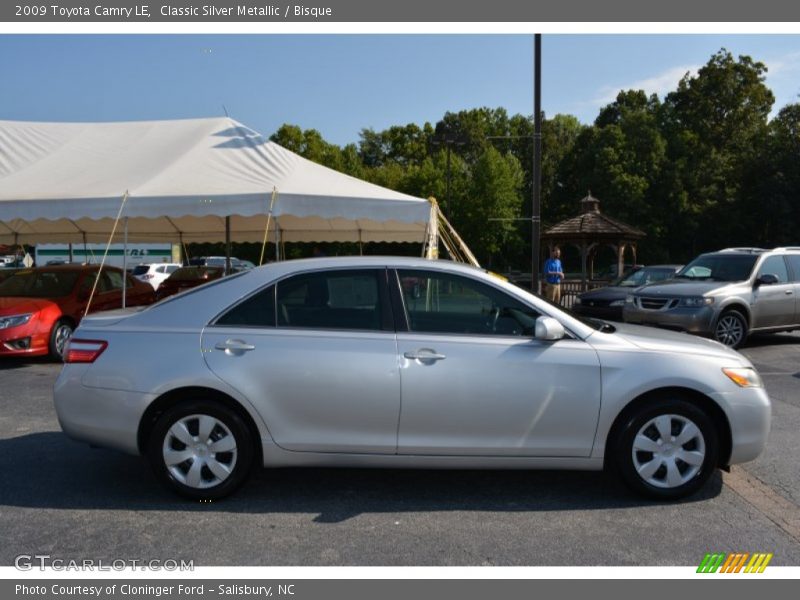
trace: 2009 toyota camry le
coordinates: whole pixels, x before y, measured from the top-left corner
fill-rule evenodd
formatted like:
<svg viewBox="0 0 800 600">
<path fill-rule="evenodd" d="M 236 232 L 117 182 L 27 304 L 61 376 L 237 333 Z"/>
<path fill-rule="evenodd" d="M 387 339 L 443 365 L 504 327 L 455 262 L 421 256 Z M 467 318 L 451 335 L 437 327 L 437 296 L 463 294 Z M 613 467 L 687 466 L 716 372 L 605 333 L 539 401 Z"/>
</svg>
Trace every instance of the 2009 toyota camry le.
<svg viewBox="0 0 800 600">
<path fill-rule="evenodd" d="M 141 309 L 103 313 L 85 318 L 69 343 L 54 395 L 62 430 L 75 439 L 147 457 L 161 481 L 185 497 L 204 499 L 221 498 L 240 486 L 256 463 L 271 467 L 330 466 L 364 467 L 615 470 L 633 490 L 661 499 L 678 498 L 697 491 L 717 468 L 756 459 L 765 446 L 770 424 L 770 402 L 756 371 L 746 358 L 716 342 L 673 332 L 583 320 L 482 270 L 445 261 L 378 257 L 347 257 L 280 262 L 225 278 Z"/>
</svg>

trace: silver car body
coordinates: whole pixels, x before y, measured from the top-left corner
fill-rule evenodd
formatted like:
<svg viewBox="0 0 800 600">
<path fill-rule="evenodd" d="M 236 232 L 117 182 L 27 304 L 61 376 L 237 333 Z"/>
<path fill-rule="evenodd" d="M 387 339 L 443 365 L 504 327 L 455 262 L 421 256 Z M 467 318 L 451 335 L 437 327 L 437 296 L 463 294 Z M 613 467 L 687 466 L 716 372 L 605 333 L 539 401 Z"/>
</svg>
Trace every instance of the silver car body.
<svg viewBox="0 0 800 600">
<path fill-rule="evenodd" d="M 55 403 L 62 430 L 75 439 L 136 454 L 142 452 L 141 426 L 148 407 L 188 388 L 217 391 L 244 408 L 259 434 L 264 466 L 329 466 L 602 469 L 608 433 L 624 407 L 645 393 L 664 388 L 680 388 L 710 399 L 721 409 L 730 428 L 733 445 L 722 465 L 753 460 L 764 448 L 770 424 L 770 402 L 763 387 L 740 388 L 722 374 L 722 367 L 753 367 L 745 357 L 717 343 L 670 332 L 623 325 L 614 334 L 598 331 L 544 300 L 478 269 L 444 261 L 378 257 L 347 257 L 273 263 L 182 294 L 145 309 L 106 313 L 84 319 L 74 338 L 108 341 L 108 347 L 93 364 L 66 364 L 55 385 Z M 222 311 L 261 288 L 298 273 L 351 268 L 366 269 L 424 269 L 479 281 L 558 321 L 567 332 L 561 340 L 549 341 L 518 335 L 421 334 L 404 331 L 360 331 L 216 326 L 213 321 Z"/>
<path fill-rule="evenodd" d="M 703 335 L 711 335 L 721 315 L 730 310 L 738 310 L 746 318 L 748 332 L 770 332 L 800 329 L 800 248 L 780 248 L 769 251 L 754 249 L 728 249 L 715 254 L 739 255 L 746 254 L 756 255 L 754 267 L 746 279 L 734 282 L 692 281 L 685 279 L 673 279 L 648 285 L 638 289 L 630 295 L 623 309 L 623 320 L 628 323 L 652 325 Z M 781 267 L 788 276 L 785 281 L 768 284 L 758 285 L 757 280 L 760 276 L 775 271 L 769 265 L 776 260 L 785 261 Z M 680 306 L 683 298 L 706 298 L 711 304 L 695 307 Z"/>
</svg>

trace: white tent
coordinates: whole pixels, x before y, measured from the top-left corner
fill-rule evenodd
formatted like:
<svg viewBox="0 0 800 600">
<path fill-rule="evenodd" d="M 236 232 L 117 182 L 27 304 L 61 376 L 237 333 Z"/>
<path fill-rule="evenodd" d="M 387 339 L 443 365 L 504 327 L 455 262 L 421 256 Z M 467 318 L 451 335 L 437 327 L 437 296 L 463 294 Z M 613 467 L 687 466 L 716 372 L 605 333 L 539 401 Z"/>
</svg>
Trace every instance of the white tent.
<svg viewBox="0 0 800 600">
<path fill-rule="evenodd" d="M 169 121 L 102 123 L 45 123 L 0 121 L 0 243 L 107 242 L 118 216 L 127 217 L 128 241 L 219 241 L 225 239 L 225 219 L 230 216 L 230 239 L 234 241 L 263 241 L 270 209 L 269 241 L 401 241 L 424 242 L 436 233 L 435 204 L 350 177 L 300 157 L 228 117 Z"/>
</svg>

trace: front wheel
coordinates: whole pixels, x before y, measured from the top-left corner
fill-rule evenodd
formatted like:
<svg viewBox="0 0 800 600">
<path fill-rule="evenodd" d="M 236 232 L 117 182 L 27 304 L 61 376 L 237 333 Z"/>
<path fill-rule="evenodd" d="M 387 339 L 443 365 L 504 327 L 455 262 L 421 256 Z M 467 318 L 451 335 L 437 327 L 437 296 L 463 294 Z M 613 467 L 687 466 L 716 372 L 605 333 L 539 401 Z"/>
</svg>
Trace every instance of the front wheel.
<svg viewBox="0 0 800 600">
<path fill-rule="evenodd" d="M 63 361 L 65 348 L 68 341 L 71 337 L 73 333 L 73 326 L 67 319 L 61 319 L 54 325 L 50 335 L 49 346 L 49 354 L 52 359 L 56 360 Z"/>
<path fill-rule="evenodd" d="M 728 347 L 736 349 L 742 345 L 746 338 L 748 331 L 747 322 L 744 316 L 738 310 L 729 310 L 721 314 L 714 329 L 714 339 Z"/>
<path fill-rule="evenodd" d="M 191 499 L 206 500 L 218 499 L 228 495 L 241 485 L 247 477 L 253 464 L 255 440 L 241 417 L 225 405 L 210 399 L 202 399 L 181 403 L 169 409 L 158 419 L 149 439 L 147 451 L 149 460 L 157 476 L 168 487 L 179 494 Z"/>
<path fill-rule="evenodd" d="M 714 425 L 706 413 L 685 399 L 679 397 L 660 399 L 642 407 L 630 416 L 618 433 L 613 456 L 621 476 L 627 485 L 637 492 L 658 499 L 676 499 L 692 494 L 705 484 L 716 467 L 718 456 L 718 435 Z"/>
</svg>

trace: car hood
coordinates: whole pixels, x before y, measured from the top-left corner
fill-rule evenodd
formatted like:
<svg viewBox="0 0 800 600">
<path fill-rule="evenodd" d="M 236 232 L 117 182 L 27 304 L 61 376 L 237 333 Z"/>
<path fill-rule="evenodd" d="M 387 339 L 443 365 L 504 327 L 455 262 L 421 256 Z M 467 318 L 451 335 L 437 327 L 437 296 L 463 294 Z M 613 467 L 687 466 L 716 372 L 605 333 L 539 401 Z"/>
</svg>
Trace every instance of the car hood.
<svg viewBox="0 0 800 600">
<path fill-rule="evenodd" d="M 615 324 L 616 334 L 625 341 L 645 351 L 674 353 L 681 354 L 697 354 L 722 358 L 731 358 L 735 364 L 749 364 L 744 357 L 737 352 L 715 341 L 686 333 L 630 324 Z"/>
<path fill-rule="evenodd" d="M 646 285 L 636 289 L 637 295 L 660 296 L 698 296 L 717 291 L 723 288 L 741 283 L 742 282 L 700 281 L 691 281 L 684 279 L 675 279 Z"/>
<path fill-rule="evenodd" d="M 57 305 L 57 303 L 46 299 L 25 297 L 0 297 L 0 315 L 4 316 L 9 315 L 37 312 L 47 307 Z"/>
</svg>

